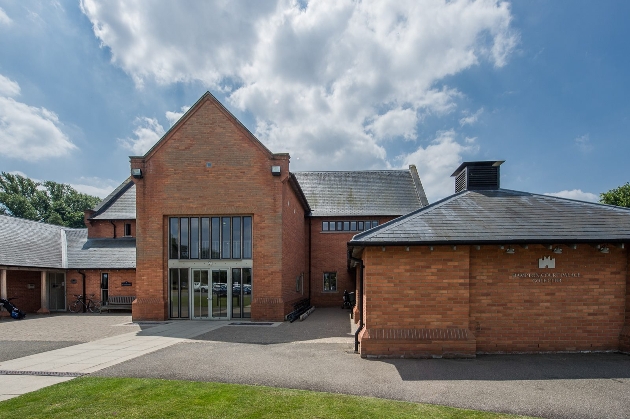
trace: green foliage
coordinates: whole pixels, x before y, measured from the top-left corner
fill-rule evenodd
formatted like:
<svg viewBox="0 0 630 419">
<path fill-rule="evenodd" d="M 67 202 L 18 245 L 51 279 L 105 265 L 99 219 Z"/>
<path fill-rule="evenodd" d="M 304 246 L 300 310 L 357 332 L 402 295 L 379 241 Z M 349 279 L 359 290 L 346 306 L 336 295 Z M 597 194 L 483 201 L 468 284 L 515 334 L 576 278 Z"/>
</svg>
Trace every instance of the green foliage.
<svg viewBox="0 0 630 419">
<path fill-rule="evenodd" d="M 0 416 L 25 419 L 32 418 L 76 419 L 80 417 L 95 418 L 161 418 L 283 419 L 305 418 L 354 419 L 376 418 L 417 419 L 505 419 L 518 417 L 506 414 L 475 411 L 434 405 L 402 402 L 382 399 L 276 388 L 217 383 L 125 378 L 81 377 L 14 398 L 0 403 Z"/>
<path fill-rule="evenodd" d="M 10 215 L 22 218 L 75 228 L 84 227 L 83 218 L 84 210 L 92 208 L 100 202 L 100 198 L 78 192 L 67 184 L 62 184 L 51 181 L 37 182 L 23 176 L 2 172 L 0 176 L 0 214 Z"/>
<path fill-rule="evenodd" d="M 606 192 L 600 194 L 600 203 L 630 208 L 630 183 L 627 183 L 624 185 Z"/>
</svg>

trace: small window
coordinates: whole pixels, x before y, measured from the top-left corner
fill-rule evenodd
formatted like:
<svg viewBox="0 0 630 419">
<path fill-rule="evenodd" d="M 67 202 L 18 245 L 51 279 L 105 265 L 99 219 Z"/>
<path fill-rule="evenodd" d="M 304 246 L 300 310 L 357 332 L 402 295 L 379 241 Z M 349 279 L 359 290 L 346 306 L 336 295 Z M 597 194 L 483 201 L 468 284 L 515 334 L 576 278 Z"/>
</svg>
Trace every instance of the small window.
<svg viewBox="0 0 630 419">
<path fill-rule="evenodd" d="M 337 228 L 336 226 L 337 231 L 343 231 L 343 222 L 338 221 L 336 224 L 337 224 Z"/>
<path fill-rule="evenodd" d="M 352 221 L 351 223 L 350 221 L 350 230 L 352 231 L 356 231 L 357 229 L 357 223 L 356 221 Z"/>
<path fill-rule="evenodd" d="M 329 226 L 330 231 L 334 231 L 336 230 L 335 225 L 336 227 L 336 223 L 335 222 L 331 222 L 330 221 Z"/>
<path fill-rule="evenodd" d="M 322 231 L 328 231 L 328 224 L 330 223 L 326 222 L 322 222 Z"/>
<path fill-rule="evenodd" d="M 350 222 L 344 222 L 343 226 L 343 230 L 345 231 L 349 231 L 350 229 Z"/>
<path fill-rule="evenodd" d="M 337 273 L 335 272 L 325 272 L 324 275 L 323 288 L 324 292 L 336 292 L 337 290 L 337 276 L 336 278 Z"/>
<path fill-rule="evenodd" d="M 132 235 L 131 230 L 131 224 L 129 223 L 125 223 L 124 226 L 124 234 L 126 237 L 130 237 Z"/>
<path fill-rule="evenodd" d="M 378 225 L 378 221 L 372 221 L 372 228 L 377 227 Z"/>
<path fill-rule="evenodd" d="M 364 223 L 363 221 L 359 221 L 358 224 L 358 231 L 363 231 L 364 229 Z"/>
</svg>

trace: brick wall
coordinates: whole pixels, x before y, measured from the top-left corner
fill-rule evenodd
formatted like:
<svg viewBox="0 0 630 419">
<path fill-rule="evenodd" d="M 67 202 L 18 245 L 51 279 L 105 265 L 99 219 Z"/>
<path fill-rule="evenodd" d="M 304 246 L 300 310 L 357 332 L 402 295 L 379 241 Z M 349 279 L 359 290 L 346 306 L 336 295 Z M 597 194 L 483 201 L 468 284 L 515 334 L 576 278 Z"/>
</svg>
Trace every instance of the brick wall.
<svg viewBox="0 0 630 419">
<path fill-rule="evenodd" d="M 41 271 L 29 271 L 7 270 L 6 276 L 7 280 L 7 298 L 16 298 L 12 303 L 16 305 L 19 309 L 26 313 L 36 313 L 41 307 Z M 34 289 L 28 289 L 28 284 L 34 284 Z"/>
<path fill-rule="evenodd" d="M 116 227 L 116 238 L 120 238 L 125 237 L 124 232 L 124 224 L 131 224 L 131 236 L 127 237 L 136 237 L 136 220 L 113 220 L 111 222 L 108 220 L 90 220 L 85 222 L 88 229 L 88 238 L 114 238 L 114 227 L 111 223 L 113 222 Z"/>
<path fill-rule="evenodd" d="M 436 246 L 433 251 L 426 247 L 416 247 L 386 246 L 384 252 L 382 247 L 367 247 L 363 253 L 365 267 L 364 290 L 365 298 L 364 317 L 365 329 L 361 341 L 361 356 L 394 356 L 417 357 L 442 356 L 473 356 L 475 352 L 474 335 L 469 332 L 469 268 L 468 247 L 459 247 L 455 251 L 449 246 Z"/>
<path fill-rule="evenodd" d="M 519 352 L 628 350 L 630 346 L 628 280 L 628 250 L 610 246 L 610 253 L 604 254 L 587 244 L 579 244 L 575 250 L 564 245 L 562 254 L 556 254 L 543 245 L 529 245 L 527 250 L 515 245 L 515 254 L 508 254 L 497 246 L 457 246 L 457 251 L 448 246 L 435 246 L 433 252 L 426 246 L 396 247 L 367 247 L 362 254 L 366 265 L 365 314 L 366 329 L 361 338 L 361 356 L 377 355 L 396 356 L 470 355 L 481 352 Z M 546 255 L 555 258 L 555 269 L 539 268 L 538 260 Z"/>
<path fill-rule="evenodd" d="M 624 352 L 630 353 L 630 250 L 626 249 L 627 258 L 626 279 L 626 288 L 625 323 L 624 327 L 620 334 L 620 338 L 619 349 Z"/>
<path fill-rule="evenodd" d="M 312 278 L 311 303 L 316 306 L 329 307 L 341 306 L 343 302 L 343 290 L 354 291 L 356 286 L 353 272 L 349 272 L 347 268 L 347 241 L 360 232 L 322 232 L 322 221 L 378 221 L 380 225 L 396 217 L 311 217 L 311 270 Z M 337 292 L 324 292 L 323 287 L 323 276 L 325 272 L 337 272 Z"/>
<path fill-rule="evenodd" d="M 282 281 L 282 220 L 283 182 L 289 174 L 289 155 L 273 155 L 259 143 L 209 96 L 205 96 L 190 112 L 146 158 L 132 158 L 131 168 L 142 168 L 144 179 L 135 179 L 137 207 L 137 297 L 133 309 L 133 317 L 138 320 L 147 319 L 158 320 L 167 318 L 167 250 L 165 246 L 168 216 L 253 215 L 253 290 L 252 319 L 281 320 L 284 312 Z M 281 166 L 281 176 L 271 176 L 271 165 Z"/>
<path fill-rule="evenodd" d="M 627 259 L 625 250 L 610 247 L 610 254 L 603 254 L 589 245 L 578 245 L 577 250 L 562 246 L 563 254 L 555 254 L 541 245 L 530 245 L 528 249 L 516 247 L 515 254 L 508 254 L 497 246 L 482 246 L 480 250 L 471 250 L 471 328 L 476 331 L 478 352 L 515 352 L 606 350 L 617 350 L 619 335 L 624 322 L 626 269 Z M 550 282 L 535 282 L 539 279 L 513 277 L 515 273 L 551 274 Z M 548 255 L 555 258 L 555 269 L 538 268 L 538 259 Z M 562 274 L 579 274 L 579 278 L 571 276 L 562 278 Z"/>
<path fill-rule="evenodd" d="M 287 179 L 283 188 L 283 195 L 282 206 L 283 210 L 282 220 L 283 244 L 282 275 L 283 288 L 284 314 L 293 310 L 293 304 L 302 299 L 308 297 L 308 239 L 306 227 L 305 212 L 294 190 L 289 184 Z M 301 276 L 303 285 L 300 292 L 296 291 L 296 278 Z"/>
<path fill-rule="evenodd" d="M 100 286 L 102 273 L 108 273 L 109 296 L 136 296 L 136 273 L 134 269 L 104 269 L 102 270 L 89 270 L 81 271 L 85 273 L 86 289 L 86 296 L 94 295 L 92 299 L 98 301 L 102 299 Z M 74 295 L 79 295 L 83 293 L 83 277 L 77 270 L 69 270 L 66 275 L 66 293 L 68 305 L 77 299 Z M 121 286 L 122 282 L 131 282 L 132 286 Z"/>
</svg>

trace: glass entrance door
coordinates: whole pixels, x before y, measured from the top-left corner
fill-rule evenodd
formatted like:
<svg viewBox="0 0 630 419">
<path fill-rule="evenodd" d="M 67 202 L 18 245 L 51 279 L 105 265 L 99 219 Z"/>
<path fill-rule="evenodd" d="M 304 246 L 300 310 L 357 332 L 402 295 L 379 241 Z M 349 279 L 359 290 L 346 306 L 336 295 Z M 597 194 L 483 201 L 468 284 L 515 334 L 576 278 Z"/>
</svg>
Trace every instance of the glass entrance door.
<svg viewBox="0 0 630 419">
<path fill-rule="evenodd" d="M 251 297 L 252 293 L 251 272 L 251 268 L 232 268 L 232 283 L 231 289 L 232 293 L 231 300 L 232 301 L 231 314 L 232 318 L 251 318 Z"/>
<path fill-rule="evenodd" d="M 231 295 L 231 290 L 228 289 L 228 269 L 212 269 L 212 291 L 211 314 L 211 318 L 228 318 L 228 299 Z"/>
<path fill-rule="evenodd" d="M 200 319 L 207 319 L 209 316 L 209 279 L 208 270 L 192 269 L 193 286 L 192 290 L 193 296 L 192 300 L 193 306 L 193 318 Z"/>
<path fill-rule="evenodd" d="M 170 284 L 169 289 L 170 318 L 189 318 L 189 271 L 188 267 L 183 269 L 169 269 L 169 280 Z"/>
</svg>

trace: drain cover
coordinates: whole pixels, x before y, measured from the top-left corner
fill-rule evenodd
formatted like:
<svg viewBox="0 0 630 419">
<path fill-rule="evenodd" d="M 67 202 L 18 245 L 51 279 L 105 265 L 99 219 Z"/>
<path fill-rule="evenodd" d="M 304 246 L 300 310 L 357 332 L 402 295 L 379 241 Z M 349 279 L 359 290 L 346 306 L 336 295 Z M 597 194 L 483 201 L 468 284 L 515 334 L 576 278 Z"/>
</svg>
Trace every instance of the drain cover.
<svg viewBox="0 0 630 419">
<path fill-rule="evenodd" d="M 41 376 L 48 376 L 71 377 L 79 377 L 85 375 L 84 373 L 68 372 L 63 372 L 41 371 L 26 371 L 4 370 L 0 370 L 0 375 L 18 375 Z"/>
<path fill-rule="evenodd" d="M 257 322 L 253 323 L 251 322 L 232 322 L 234 323 L 230 323 L 227 325 L 242 326 L 272 326 L 275 324 L 272 322 L 266 322 L 268 323 L 262 322 Z"/>
</svg>

